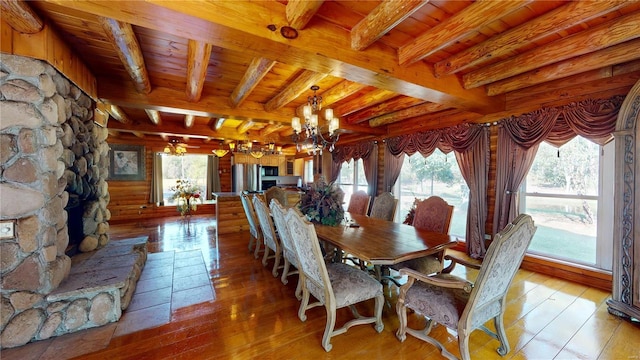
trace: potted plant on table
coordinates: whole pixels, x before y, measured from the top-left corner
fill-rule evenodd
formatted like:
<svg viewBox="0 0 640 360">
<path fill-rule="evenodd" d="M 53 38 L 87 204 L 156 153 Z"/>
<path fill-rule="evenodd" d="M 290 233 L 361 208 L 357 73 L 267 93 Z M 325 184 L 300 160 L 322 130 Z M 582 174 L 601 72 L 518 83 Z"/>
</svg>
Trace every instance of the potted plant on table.
<svg viewBox="0 0 640 360">
<path fill-rule="evenodd" d="M 312 184 L 306 192 L 302 195 L 298 205 L 301 212 L 306 215 L 309 220 L 316 223 L 325 225 L 336 226 L 340 224 L 344 218 L 344 211 L 343 204 L 344 192 L 338 186 L 333 183 L 326 183 L 322 177 L 317 182 Z"/>
</svg>

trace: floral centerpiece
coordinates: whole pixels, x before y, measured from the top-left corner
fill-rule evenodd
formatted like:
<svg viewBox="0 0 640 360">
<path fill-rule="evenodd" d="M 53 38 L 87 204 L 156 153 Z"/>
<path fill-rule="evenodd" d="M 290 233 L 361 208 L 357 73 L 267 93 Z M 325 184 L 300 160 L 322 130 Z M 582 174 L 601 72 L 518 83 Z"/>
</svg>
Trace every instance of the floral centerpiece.
<svg viewBox="0 0 640 360">
<path fill-rule="evenodd" d="M 171 199 L 178 201 L 176 207 L 178 212 L 180 212 L 181 216 L 189 215 L 197 210 L 197 202 L 201 200 L 201 195 L 200 188 L 187 179 L 178 179 L 175 186 L 171 187 L 170 190 L 174 192 Z"/>
<path fill-rule="evenodd" d="M 327 183 L 321 178 L 316 183 L 312 184 L 308 190 L 302 195 L 298 205 L 301 212 L 306 215 L 309 221 L 325 225 L 336 226 L 340 224 L 344 217 L 344 213 L 343 202 L 344 194 L 340 188 L 333 183 Z"/>
</svg>

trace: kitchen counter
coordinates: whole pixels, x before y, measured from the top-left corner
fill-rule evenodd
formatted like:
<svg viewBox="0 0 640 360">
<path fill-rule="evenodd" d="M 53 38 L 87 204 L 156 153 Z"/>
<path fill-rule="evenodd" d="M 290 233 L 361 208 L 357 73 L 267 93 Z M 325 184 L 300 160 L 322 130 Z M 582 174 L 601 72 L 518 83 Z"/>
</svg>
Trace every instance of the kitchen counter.
<svg viewBox="0 0 640 360">
<path fill-rule="evenodd" d="M 235 233 L 243 231 L 249 231 L 249 224 L 242 205 L 240 192 L 220 192 L 218 193 L 213 193 L 213 198 L 216 202 L 216 208 L 217 234 L 222 234 Z M 300 199 L 302 193 L 296 189 L 286 189 L 288 206 L 295 206 Z"/>
<path fill-rule="evenodd" d="M 217 193 L 213 193 L 213 197 L 216 202 L 217 235 L 231 233 L 235 233 L 243 231 L 249 231 L 249 224 L 242 205 L 240 197 L 241 193 L 237 192 L 221 192 Z"/>
</svg>

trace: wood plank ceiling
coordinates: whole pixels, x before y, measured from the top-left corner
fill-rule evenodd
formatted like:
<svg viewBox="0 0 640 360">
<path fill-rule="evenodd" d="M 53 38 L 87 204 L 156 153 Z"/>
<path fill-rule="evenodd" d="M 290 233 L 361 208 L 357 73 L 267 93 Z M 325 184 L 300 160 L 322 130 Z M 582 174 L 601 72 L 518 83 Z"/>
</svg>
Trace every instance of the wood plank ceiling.
<svg viewBox="0 0 640 360">
<path fill-rule="evenodd" d="M 341 143 L 375 139 L 469 122 L 491 122 L 546 106 L 556 106 L 590 97 L 605 97 L 626 93 L 640 77 L 640 1 L 462 1 L 458 0 L 318 1 L 301 0 L 281 1 L 74 1 L 60 0 L 27 2 L 2 0 L 3 18 L 17 31 L 28 32 L 40 22 L 55 27 L 98 79 L 98 96 L 113 116 L 108 125 L 112 136 L 137 136 L 144 141 L 164 141 L 171 136 L 179 136 L 195 144 L 217 140 L 250 140 L 291 144 L 291 117 L 300 113 L 313 85 L 318 85 L 326 107 L 332 107 L 341 120 Z"/>
</svg>

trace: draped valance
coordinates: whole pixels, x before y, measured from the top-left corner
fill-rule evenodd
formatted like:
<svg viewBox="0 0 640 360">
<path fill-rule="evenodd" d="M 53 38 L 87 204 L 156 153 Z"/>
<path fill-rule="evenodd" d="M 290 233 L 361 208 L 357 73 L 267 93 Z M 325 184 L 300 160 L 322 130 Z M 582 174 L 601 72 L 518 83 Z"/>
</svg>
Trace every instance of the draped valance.
<svg viewBox="0 0 640 360">
<path fill-rule="evenodd" d="M 463 123 L 452 127 L 409 134 L 402 135 L 386 139 L 386 144 L 390 153 L 395 156 L 405 153 L 410 156 L 418 152 L 426 158 L 434 152 L 436 148 L 440 149 L 443 153 L 448 153 L 452 151 L 463 152 L 470 148 L 478 139 L 482 132 L 483 125 Z"/>
<path fill-rule="evenodd" d="M 332 153 L 333 163 L 341 163 L 350 161 L 353 159 L 357 160 L 360 159 L 367 159 L 371 153 L 374 148 L 374 142 L 366 142 L 362 143 L 352 144 L 348 145 L 336 146 Z"/>
<path fill-rule="evenodd" d="M 529 113 L 504 119 L 500 122 L 514 142 L 522 148 L 527 149 L 544 141 L 554 146 L 559 147 L 579 135 L 598 144 L 603 145 L 612 140 L 618 112 L 624 98 L 621 94 L 607 99 L 589 99 L 568 104 L 560 107 L 540 109 Z"/>
</svg>

